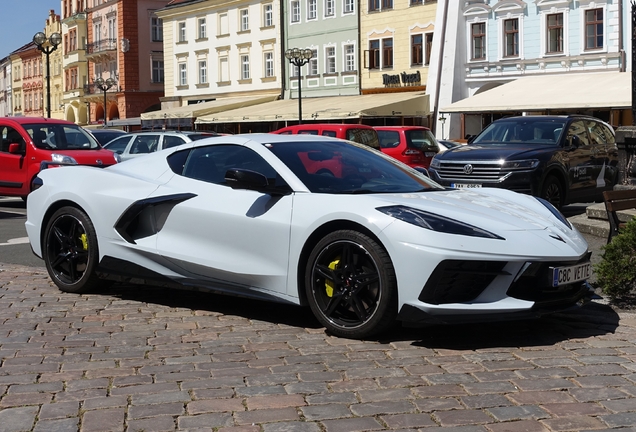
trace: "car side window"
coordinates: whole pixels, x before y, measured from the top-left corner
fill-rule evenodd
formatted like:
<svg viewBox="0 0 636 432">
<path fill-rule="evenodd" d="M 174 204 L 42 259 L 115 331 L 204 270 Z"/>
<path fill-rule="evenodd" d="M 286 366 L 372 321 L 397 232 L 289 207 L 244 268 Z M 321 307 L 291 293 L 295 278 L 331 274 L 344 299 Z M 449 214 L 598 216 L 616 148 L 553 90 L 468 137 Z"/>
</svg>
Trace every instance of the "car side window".
<svg viewBox="0 0 636 432">
<path fill-rule="evenodd" d="M 601 146 L 605 146 L 607 144 L 613 144 L 613 135 L 606 126 L 601 123 L 594 121 L 587 121 L 588 129 L 592 140 L 594 144 Z"/>
<path fill-rule="evenodd" d="M 8 153 L 10 144 L 19 144 L 24 147 L 24 140 L 19 132 L 10 126 L 5 126 L 7 127 L 2 127 L 1 131 L 2 137 L 2 144 L 0 147 L 0 151 Z"/>
<path fill-rule="evenodd" d="M 264 175 L 274 184 L 277 176 L 276 172 L 262 157 L 252 150 L 239 145 L 216 145 L 212 146 L 198 147 L 191 151 L 183 170 L 183 176 L 216 184 L 225 184 L 225 173 L 231 168 L 245 169 L 258 172 Z"/>
<path fill-rule="evenodd" d="M 163 147 L 161 148 L 165 149 L 178 146 L 185 143 L 185 141 L 182 137 L 170 135 L 164 135 L 163 138 Z"/>
<path fill-rule="evenodd" d="M 580 147 L 586 147 L 590 146 L 587 130 L 584 121 L 580 120 L 575 121 L 568 127 L 567 137 L 567 141 L 569 145 L 574 145 L 573 141 L 577 140 L 579 142 L 575 144 Z M 573 137 L 579 137 L 577 139 Z"/>
<path fill-rule="evenodd" d="M 149 153 L 156 150 L 159 139 L 159 135 L 140 135 L 135 138 L 130 151 L 131 154 L 142 154 Z"/>
<path fill-rule="evenodd" d="M 395 131 L 377 131 L 380 142 L 380 148 L 394 148 L 399 146 L 400 140 L 399 132 Z"/>
<path fill-rule="evenodd" d="M 335 131 L 325 130 L 322 133 L 323 136 L 336 137 L 337 135 Z"/>
<path fill-rule="evenodd" d="M 129 142 L 130 142 L 131 138 L 130 136 L 126 136 L 118 138 L 117 138 L 108 143 L 108 144 L 105 148 L 114 152 L 120 154 L 124 153 Z"/>
<path fill-rule="evenodd" d="M 299 133 L 297 134 L 305 134 L 314 135 L 318 135 L 318 130 L 302 130 L 297 132 Z"/>
</svg>

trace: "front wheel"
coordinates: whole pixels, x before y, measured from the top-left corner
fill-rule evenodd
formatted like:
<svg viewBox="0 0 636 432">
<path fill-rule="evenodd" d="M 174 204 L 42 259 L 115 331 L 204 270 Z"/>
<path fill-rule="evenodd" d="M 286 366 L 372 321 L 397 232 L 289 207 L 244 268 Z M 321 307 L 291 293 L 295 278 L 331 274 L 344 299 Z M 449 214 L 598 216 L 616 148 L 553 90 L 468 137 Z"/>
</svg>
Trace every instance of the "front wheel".
<svg viewBox="0 0 636 432">
<path fill-rule="evenodd" d="M 555 207 L 560 210 L 563 205 L 565 200 L 563 187 L 558 179 L 554 176 L 548 176 L 545 181 L 542 190 L 541 197 L 551 203 Z"/>
<path fill-rule="evenodd" d="M 386 250 L 367 235 L 351 230 L 340 230 L 327 235 L 316 245 L 310 254 L 305 274 L 305 284 L 308 301 L 312 311 L 319 321 L 334 335 L 349 338 L 366 338 L 380 333 L 388 328 L 395 320 L 397 313 L 397 285 L 394 268 Z"/>
<path fill-rule="evenodd" d="M 43 242 L 43 257 L 48 273 L 60 290 L 75 293 L 85 293 L 102 285 L 102 280 L 98 278 L 95 272 L 99 257 L 96 232 L 93 225 L 86 213 L 74 207 L 63 207 L 55 212 L 46 225 Z"/>
</svg>

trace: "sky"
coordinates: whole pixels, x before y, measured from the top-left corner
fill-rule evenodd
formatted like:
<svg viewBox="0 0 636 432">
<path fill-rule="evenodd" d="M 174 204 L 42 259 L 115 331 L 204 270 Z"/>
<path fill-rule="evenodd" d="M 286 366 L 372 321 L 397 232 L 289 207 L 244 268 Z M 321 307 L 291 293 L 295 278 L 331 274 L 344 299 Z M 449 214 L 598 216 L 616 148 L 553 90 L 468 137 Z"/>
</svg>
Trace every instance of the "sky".
<svg viewBox="0 0 636 432">
<path fill-rule="evenodd" d="M 32 41 L 33 35 L 39 31 L 44 31 L 45 24 L 49 14 L 49 10 L 54 9 L 56 14 L 60 15 L 61 4 L 61 0 L 0 0 L 1 12 L 4 17 L 0 26 L 0 59 L 5 57 L 15 50 Z"/>
</svg>

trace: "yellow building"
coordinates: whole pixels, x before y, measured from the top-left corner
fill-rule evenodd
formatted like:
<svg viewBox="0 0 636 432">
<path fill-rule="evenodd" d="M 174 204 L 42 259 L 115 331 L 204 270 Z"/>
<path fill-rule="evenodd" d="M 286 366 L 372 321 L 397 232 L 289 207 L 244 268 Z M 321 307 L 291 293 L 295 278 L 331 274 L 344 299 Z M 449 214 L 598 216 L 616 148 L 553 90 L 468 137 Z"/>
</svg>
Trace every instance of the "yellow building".
<svg viewBox="0 0 636 432">
<path fill-rule="evenodd" d="M 61 44 L 57 49 L 49 54 L 50 86 L 50 95 L 51 105 L 50 110 L 51 114 L 51 118 L 64 119 L 63 82 L 63 66 L 62 68 L 63 56 Z M 55 33 L 61 34 L 62 29 L 59 15 L 55 14 L 54 10 L 49 10 L 49 16 L 46 21 L 44 32 L 48 37 Z M 46 117 L 47 113 L 46 99 L 47 97 L 47 82 L 46 75 L 47 73 L 46 56 L 43 52 L 42 56 L 43 72 L 43 85 L 45 101 L 43 103 L 44 112 Z"/>
<path fill-rule="evenodd" d="M 427 0 L 363 0 L 360 4 L 360 33 L 361 45 L 360 49 L 362 70 L 361 77 L 361 94 L 412 91 L 421 91 L 426 89 L 429 65 L 431 61 L 431 53 L 435 27 L 435 18 L 437 7 L 437 1 Z"/>
</svg>

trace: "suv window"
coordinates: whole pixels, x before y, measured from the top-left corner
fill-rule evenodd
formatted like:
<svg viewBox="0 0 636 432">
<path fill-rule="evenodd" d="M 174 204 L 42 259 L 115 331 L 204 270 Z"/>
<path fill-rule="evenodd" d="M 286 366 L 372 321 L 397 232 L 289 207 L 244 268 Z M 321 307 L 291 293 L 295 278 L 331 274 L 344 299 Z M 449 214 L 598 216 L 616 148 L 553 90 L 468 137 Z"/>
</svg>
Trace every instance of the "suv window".
<svg viewBox="0 0 636 432">
<path fill-rule="evenodd" d="M 393 131 L 379 130 L 381 131 L 377 131 L 380 141 L 380 148 L 394 148 L 399 146 L 400 142 L 399 132 Z"/>
<path fill-rule="evenodd" d="M 136 137 L 132 145 L 130 152 L 132 154 L 140 154 L 149 153 L 156 150 L 159 139 L 159 135 L 141 135 Z"/>
<path fill-rule="evenodd" d="M 561 120 L 547 121 L 543 119 L 534 119 L 515 118 L 507 120 L 499 120 L 491 124 L 470 143 L 479 144 L 496 144 L 509 143 L 511 144 L 530 143 L 546 145 L 556 145 L 561 132 L 565 124 L 565 120 Z"/>
<path fill-rule="evenodd" d="M 372 129 L 347 129 L 346 139 L 352 141 L 366 145 L 376 149 L 380 149 L 380 145 L 377 137 L 377 133 Z"/>
<path fill-rule="evenodd" d="M 572 137 L 577 136 L 579 140 L 578 147 L 585 147 L 590 146 L 590 143 L 586 127 L 584 121 L 580 120 L 572 122 L 568 129 L 568 133 L 566 137 L 568 144 L 572 144 Z"/>
<path fill-rule="evenodd" d="M 591 139 L 595 144 L 603 146 L 608 145 L 613 145 L 615 142 L 614 135 L 607 126 L 601 123 L 593 121 L 586 121 L 590 135 Z"/>
<path fill-rule="evenodd" d="M 431 132 L 427 130 L 406 130 L 405 133 L 407 146 L 410 148 L 415 148 L 423 151 L 428 150 L 438 151 L 437 144 Z"/>
</svg>

